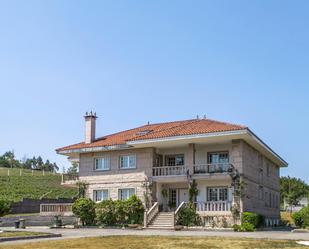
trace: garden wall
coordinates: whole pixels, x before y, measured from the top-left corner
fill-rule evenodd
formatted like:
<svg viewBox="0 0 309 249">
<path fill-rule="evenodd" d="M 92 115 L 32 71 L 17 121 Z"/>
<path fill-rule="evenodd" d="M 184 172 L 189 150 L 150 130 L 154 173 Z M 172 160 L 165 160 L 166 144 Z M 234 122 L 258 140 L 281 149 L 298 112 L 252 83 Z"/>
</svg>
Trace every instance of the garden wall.
<svg viewBox="0 0 309 249">
<path fill-rule="evenodd" d="M 39 213 L 40 211 L 40 204 L 57 203 L 73 203 L 74 201 L 74 199 L 59 198 L 59 199 L 34 199 L 23 198 L 23 200 L 22 201 L 13 203 L 11 207 L 11 214 L 35 213 Z"/>
</svg>

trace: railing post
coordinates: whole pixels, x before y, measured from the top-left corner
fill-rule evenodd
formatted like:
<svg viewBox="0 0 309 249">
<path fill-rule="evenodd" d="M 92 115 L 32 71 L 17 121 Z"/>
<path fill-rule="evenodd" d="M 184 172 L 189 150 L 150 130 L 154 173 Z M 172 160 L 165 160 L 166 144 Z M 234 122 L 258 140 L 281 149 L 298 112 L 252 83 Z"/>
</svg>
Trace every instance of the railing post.
<svg viewBox="0 0 309 249">
<path fill-rule="evenodd" d="M 147 211 L 144 211 L 144 228 L 146 228 L 148 224 L 146 223 L 148 223 L 147 218 Z"/>
<path fill-rule="evenodd" d="M 61 182 L 63 185 L 64 181 L 64 174 L 62 172 L 61 177 Z"/>
</svg>

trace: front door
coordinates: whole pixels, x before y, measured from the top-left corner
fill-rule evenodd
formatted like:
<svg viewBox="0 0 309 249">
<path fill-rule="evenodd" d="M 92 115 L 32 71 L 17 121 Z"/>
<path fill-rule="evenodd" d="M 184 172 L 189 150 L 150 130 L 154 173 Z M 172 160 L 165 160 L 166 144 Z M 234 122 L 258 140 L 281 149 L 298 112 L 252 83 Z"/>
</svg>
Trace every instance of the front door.
<svg viewBox="0 0 309 249">
<path fill-rule="evenodd" d="M 177 206 L 178 206 L 183 202 L 188 202 L 189 200 L 189 195 L 188 197 L 189 193 L 188 195 L 188 189 L 179 189 L 178 201 Z"/>
</svg>

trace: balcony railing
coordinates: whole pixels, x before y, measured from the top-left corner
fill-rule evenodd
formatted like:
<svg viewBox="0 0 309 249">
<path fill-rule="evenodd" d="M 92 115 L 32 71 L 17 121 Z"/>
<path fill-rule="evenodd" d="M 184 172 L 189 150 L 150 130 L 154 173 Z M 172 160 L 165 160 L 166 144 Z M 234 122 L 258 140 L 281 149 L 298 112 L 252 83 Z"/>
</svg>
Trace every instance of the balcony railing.
<svg viewBox="0 0 309 249">
<path fill-rule="evenodd" d="M 196 211 L 216 212 L 222 212 L 231 211 L 231 206 L 232 206 L 231 202 L 225 201 L 209 201 L 207 202 L 197 202 L 195 203 Z"/>
<path fill-rule="evenodd" d="M 227 163 L 222 163 L 218 164 L 211 164 L 195 165 L 194 168 L 194 174 L 200 174 L 217 173 L 221 173 L 228 172 L 231 167 L 231 164 Z"/>
<path fill-rule="evenodd" d="M 47 216 L 58 215 L 68 216 L 73 215 L 72 208 L 72 203 L 59 203 L 55 204 L 40 204 L 40 214 L 43 215 Z"/>
<path fill-rule="evenodd" d="M 187 174 L 187 168 L 184 166 L 164 166 L 162 167 L 153 167 L 153 176 L 183 176 Z"/>
<path fill-rule="evenodd" d="M 75 184 L 79 179 L 79 178 L 78 174 L 62 174 L 62 184 L 66 184 L 70 185 L 71 184 Z"/>
</svg>

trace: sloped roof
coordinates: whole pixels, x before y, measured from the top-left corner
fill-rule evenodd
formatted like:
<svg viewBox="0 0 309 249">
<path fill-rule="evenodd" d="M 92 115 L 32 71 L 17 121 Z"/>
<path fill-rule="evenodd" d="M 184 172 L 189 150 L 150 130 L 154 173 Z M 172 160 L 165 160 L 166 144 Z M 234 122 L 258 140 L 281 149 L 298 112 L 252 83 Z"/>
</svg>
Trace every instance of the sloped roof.
<svg viewBox="0 0 309 249">
<path fill-rule="evenodd" d="M 86 144 L 83 142 L 63 147 L 56 150 L 58 152 L 77 149 L 108 146 L 125 145 L 128 141 L 143 140 L 161 138 L 190 135 L 201 134 L 230 131 L 247 129 L 247 127 L 240 125 L 233 124 L 207 119 L 194 119 L 188 120 L 178 121 L 144 125 L 133 129 L 123 131 L 102 137 L 98 138 L 92 143 Z"/>
</svg>

